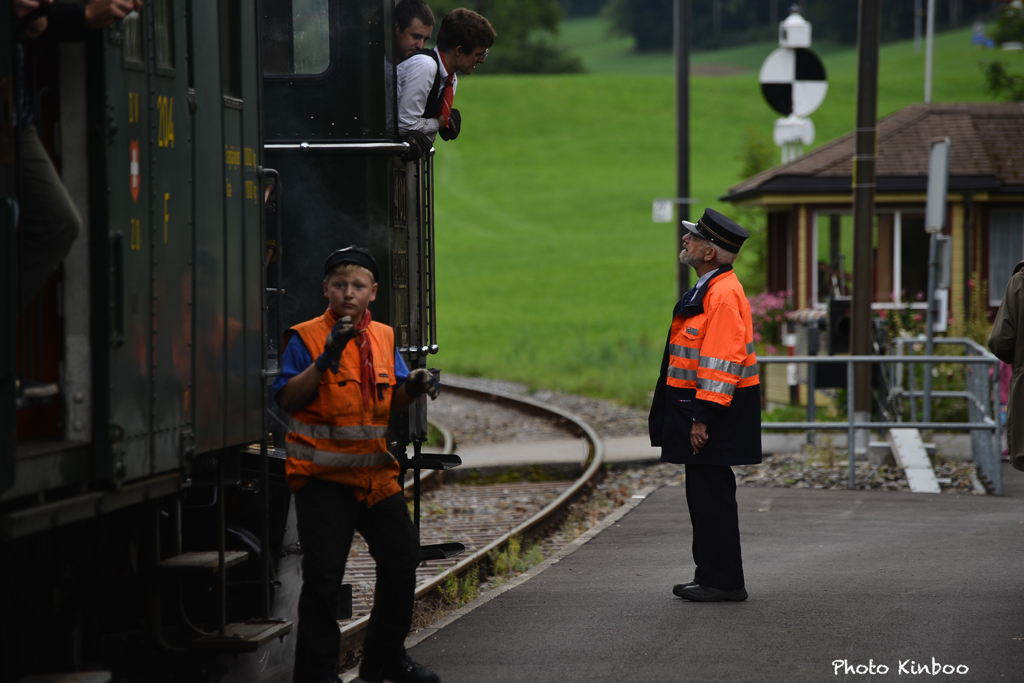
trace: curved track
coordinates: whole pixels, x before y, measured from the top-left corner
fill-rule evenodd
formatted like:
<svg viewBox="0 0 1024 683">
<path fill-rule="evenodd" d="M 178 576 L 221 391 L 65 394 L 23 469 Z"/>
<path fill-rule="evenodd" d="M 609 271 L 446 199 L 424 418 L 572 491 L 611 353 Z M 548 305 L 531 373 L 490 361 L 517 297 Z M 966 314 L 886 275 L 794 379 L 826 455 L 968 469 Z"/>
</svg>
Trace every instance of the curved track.
<svg viewBox="0 0 1024 683">
<path fill-rule="evenodd" d="M 587 459 L 581 463 L 583 472 L 575 481 L 511 484 L 492 486 L 464 487 L 473 504 L 487 504 L 501 498 L 514 500 L 520 496 L 542 496 L 553 499 L 533 515 L 523 514 L 518 505 L 510 508 L 508 516 L 497 523 L 443 526 L 440 533 L 451 536 L 450 540 L 464 542 L 467 546 L 467 554 L 453 558 L 445 563 L 431 562 L 422 567 L 416 593 L 417 600 L 431 594 L 452 575 L 460 576 L 479 563 L 491 552 L 503 548 L 512 536 L 521 536 L 546 525 L 556 518 L 601 473 L 604 460 L 603 442 L 594 430 L 582 418 L 553 406 L 524 397 L 493 391 L 484 391 L 446 380 L 443 391 L 481 402 L 494 402 L 514 410 L 550 419 L 585 441 L 588 447 Z M 373 562 L 362 547 L 354 547 L 345 580 L 352 583 L 362 582 L 373 586 Z M 342 624 L 342 638 L 345 649 L 356 649 L 370 616 L 365 615 Z M 429 519 L 425 514 L 421 532 L 424 542 L 432 542 L 432 532 L 427 523 Z M 446 452 L 451 452 L 451 436 L 441 427 L 445 440 Z M 445 568 L 436 574 L 439 565 Z"/>
</svg>

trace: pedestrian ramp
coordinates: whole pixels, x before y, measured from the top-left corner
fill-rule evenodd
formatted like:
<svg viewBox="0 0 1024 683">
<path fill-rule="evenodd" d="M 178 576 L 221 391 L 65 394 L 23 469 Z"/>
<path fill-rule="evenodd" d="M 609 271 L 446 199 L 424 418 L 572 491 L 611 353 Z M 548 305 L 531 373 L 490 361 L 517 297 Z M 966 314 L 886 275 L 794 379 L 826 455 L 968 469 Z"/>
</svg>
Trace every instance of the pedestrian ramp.
<svg viewBox="0 0 1024 683">
<path fill-rule="evenodd" d="M 914 428 L 889 429 L 888 439 L 893 454 L 898 464 L 905 472 L 911 492 L 930 493 L 940 493 L 940 487 L 920 434 L 919 430 Z"/>
</svg>

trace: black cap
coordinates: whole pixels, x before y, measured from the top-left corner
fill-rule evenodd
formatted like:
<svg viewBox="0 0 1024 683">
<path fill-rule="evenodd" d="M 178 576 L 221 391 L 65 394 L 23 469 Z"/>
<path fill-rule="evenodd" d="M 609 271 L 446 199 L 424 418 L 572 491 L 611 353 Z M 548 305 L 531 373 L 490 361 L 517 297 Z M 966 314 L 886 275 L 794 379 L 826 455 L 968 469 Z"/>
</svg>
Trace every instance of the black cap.
<svg viewBox="0 0 1024 683">
<path fill-rule="evenodd" d="M 353 263 L 363 267 L 371 272 L 375 282 L 379 282 L 380 278 L 377 263 L 366 249 L 356 246 L 350 246 L 334 251 L 327 259 L 324 266 L 325 278 L 335 266 L 344 263 Z"/>
<path fill-rule="evenodd" d="M 714 244 L 732 253 L 738 253 L 741 245 L 749 236 L 749 232 L 736 223 L 719 212 L 708 208 L 696 224 L 685 220 L 681 223 L 692 233 L 698 237 Z"/>
</svg>

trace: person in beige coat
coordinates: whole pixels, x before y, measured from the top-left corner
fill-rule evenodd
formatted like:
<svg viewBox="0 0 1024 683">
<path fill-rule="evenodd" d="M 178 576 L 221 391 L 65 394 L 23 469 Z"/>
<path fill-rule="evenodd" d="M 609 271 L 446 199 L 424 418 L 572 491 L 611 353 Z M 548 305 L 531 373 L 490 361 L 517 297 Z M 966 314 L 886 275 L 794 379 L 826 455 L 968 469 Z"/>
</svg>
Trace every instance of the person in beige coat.
<svg viewBox="0 0 1024 683">
<path fill-rule="evenodd" d="M 1000 360 L 1013 366 L 1010 384 L 1006 426 L 1010 459 L 1013 468 L 1024 471 L 1024 382 L 1021 377 L 1024 373 L 1024 260 L 1016 265 L 1007 286 L 988 341 L 988 346 Z"/>
</svg>

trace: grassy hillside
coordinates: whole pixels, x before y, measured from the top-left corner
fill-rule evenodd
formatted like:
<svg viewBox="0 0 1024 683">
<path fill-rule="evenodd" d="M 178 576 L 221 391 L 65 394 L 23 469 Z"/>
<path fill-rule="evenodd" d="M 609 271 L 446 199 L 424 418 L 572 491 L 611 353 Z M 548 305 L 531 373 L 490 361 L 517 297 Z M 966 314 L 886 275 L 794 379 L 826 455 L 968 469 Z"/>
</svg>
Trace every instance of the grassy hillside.
<svg viewBox="0 0 1024 683">
<path fill-rule="evenodd" d="M 437 142 L 438 303 L 441 353 L 437 364 L 451 372 L 513 379 L 533 385 L 611 397 L 642 406 L 655 381 L 674 298 L 676 245 L 673 225 L 651 222 L 651 199 L 674 195 L 674 87 L 669 56 L 612 59 L 616 67 L 634 63 L 637 71 L 558 76 L 486 76 L 486 67 L 460 81 L 456 105 L 463 112 L 463 132 L 455 143 Z M 694 57 L 694 63 L 720 63 L 745 71 L 726 77 L 694 76 L 691 80 L 691 195 L 734 216 L 734 209 L 716 200 L 740 179 L 742 143 L 750 133 L 770 139 L 774 114 L 761 99 L 756 68 L 774 45 L 759 50 L 748 48 Z M 985 101 L 977 65 L 981 59 L 1008 54 L 977 51 L 969 45 L 969 30 L 937 37 L 933 101 Z M 819 144 L 851 130 L 854 123 L 856 53 L 847 50 L 822 52 L 831 83 L 828 98 L 813 118 Z M 882 48 L 879 115 L 922 100 L 923 56 L 915 54 L 911 42 Z M 764 279 L 749 253 L 738 267 L 741 278 L 754 285 Z M 1024 54 L 1009 55 L 1016 71 L 1024 71 Z M 575 38 L 571 22 L 562 36 L 568 43 Z M 592 70 L 601 62 L 580 50 Z"/>
</svg>

